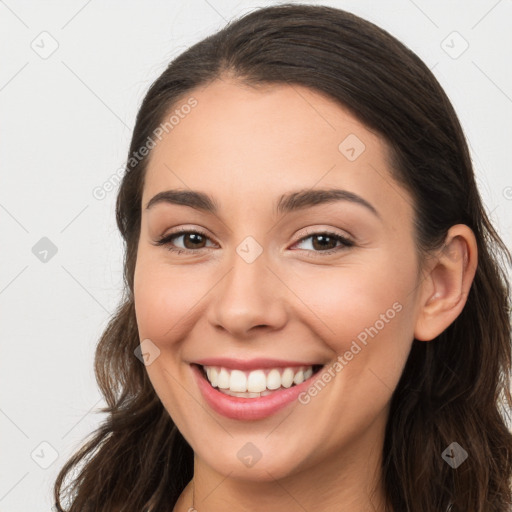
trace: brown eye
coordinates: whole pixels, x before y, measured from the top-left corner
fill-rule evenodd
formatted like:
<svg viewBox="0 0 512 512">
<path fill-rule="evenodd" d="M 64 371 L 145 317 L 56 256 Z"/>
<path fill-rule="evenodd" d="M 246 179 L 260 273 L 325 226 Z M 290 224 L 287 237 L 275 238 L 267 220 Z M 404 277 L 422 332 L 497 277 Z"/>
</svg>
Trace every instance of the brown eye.
<svg viewBox="0 0 512 512">
<path fill-rule="evenodd" d="M 354 242 L 338 234 L 329 232 L 317 232 L 319 233 L 314 233 L 302 238 L 296 245 L 302 243 L 308 239 L 312 240 L 311 246 L 313 250 L 308 252 L 328 254 L 353 246 Z M 336 246 L 339 242 L 342 246 Z"/>
<path fill-rule="evenodd" d="M 193 232 L 192 232 L 182 235 L 185 247 L 185 248 L 189 249 L 193 249 L 202 248 L 206 240 L 203 235 Z M 186 243 L 190 241 L 190 245 Z"/>
<path fill-rule="evenodd" d="M 210 240 L 208 236 L 200 231 L 192 230 L 183 230 L 185 229 L 172 233 L 155 242 L 155 245 L 160 246 L 167 246 L 167 250 L 174 251 L 181 253 L 205 248 L 205 243 Z M 179 239 L 183 239 L 183 248 L 175 246 L 174 241 Z"/>
</svg>

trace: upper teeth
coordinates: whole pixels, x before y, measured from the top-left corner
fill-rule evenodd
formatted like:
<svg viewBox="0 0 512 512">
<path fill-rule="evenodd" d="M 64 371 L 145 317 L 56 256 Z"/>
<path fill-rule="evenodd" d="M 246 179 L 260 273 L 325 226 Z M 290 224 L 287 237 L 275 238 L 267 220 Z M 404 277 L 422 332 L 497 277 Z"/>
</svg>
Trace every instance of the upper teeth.
<svg viewBox="0 0 512 512">
<path fill-rule="evenodd" d="M 217 387 L 221 389 L 228 389 L 233 392 L 262 392 L 266 390 L 275 390 L 281 387 L 288 388 L 295 384 L 299 384 L 312 376 L 313 372 L 312 366 L 308 366 L 292 368 L 257 369 L 249 372 L 233 369 L 228 369 L 223 367 L 207 366 L 203 366 L 209 381 L 213 387 Z"/>
</svg>

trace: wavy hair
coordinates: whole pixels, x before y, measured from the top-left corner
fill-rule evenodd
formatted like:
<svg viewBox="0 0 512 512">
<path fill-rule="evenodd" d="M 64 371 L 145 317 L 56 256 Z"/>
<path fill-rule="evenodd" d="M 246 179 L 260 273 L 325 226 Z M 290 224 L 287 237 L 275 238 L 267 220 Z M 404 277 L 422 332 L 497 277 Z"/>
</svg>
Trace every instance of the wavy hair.
<svg viewBox="0 0 512 512">
<path fill-rule="evenodd" d="M 512 402 L 510 390 L 511 351 L 510 286 L 504 267 L 512 264 L 512 256 L 490 222 L 478 191 L 467 143 L 455 111 L 437 79 L 417 55 L 383 29 L 348 12 L 331 7 L 293 3 L 261 8 L 247 13 L 180 54 L 151 85 L 139 109 L 133 133 L 126 168 L 116 201 L 116 220 L 124 242 L 124 286 L 122 300 L 100 339 L 95 352 L 95 377 L 108 406 L 100 410 L 108 416 L 61 468 L 54 485 L 55 508 L 60 512 L 169 511 L 193 475 L 193 452 L 156 395 L 143 364 L 133 355 L 140 342 L 134 308 L 133 281 L 140 230 L 142 190 L 149 156 L 132 161 L 168 114 L 198 87 L 228 77 L 253 87 L 275 84 L 305 85 L 339 103 L 384 139 L 392 154 L 391 174 L 413 197 L 416 250 L 425 258 L 442 246 L 448 230 L 453 224 L 464 223 L 473 230 L 478 246 L 478 267 L 463 310 L 453 323 L 435 339 L 427 343 L 414 339 L 403 373 L 392 396 L 383 449 L 382 475 L 389 512 L 507 512 L 511 506 L 512 434 L 506 421 Z M 445 463 L 440 453 L 455 440 L 470 454 L 466 462 L 455 470 Z M 61 497 L 69 501 L 64 510 Z"/>
</svg>

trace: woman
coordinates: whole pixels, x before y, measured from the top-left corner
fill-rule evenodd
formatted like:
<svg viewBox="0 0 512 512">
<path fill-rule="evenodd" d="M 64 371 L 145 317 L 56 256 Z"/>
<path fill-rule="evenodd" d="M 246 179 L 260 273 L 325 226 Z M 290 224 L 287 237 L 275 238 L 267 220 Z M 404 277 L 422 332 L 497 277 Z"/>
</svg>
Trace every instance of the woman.
<svg viewBox="0 0 512 512">
<path fill-rule="evenodd" d="M 54 489 L 58 511 L 65 477 L 81 462 L 85 465 L 67 488 L 71 511 L 163 511 L 276 510 L 414 512 L 446 511 L 505 512 L 511 504 L 512 440 L 502 407 L 511 405 L 509 287 L 502 263 L 512 258 L 486 215 L 476 184 L 465 138 L 453 108 L 434 76 L 417 56 L 382 29 L 349 13 L 329 7 L 290 4 L 257 9 L 190 48 L 171 63 L 149 90 L 140 109 L 117 202 L 117 223 L 126 243 L 124 299 L 97 346 L 96 372 L 110 415 L 78 453 L 61 470 Z"/>
</svg>

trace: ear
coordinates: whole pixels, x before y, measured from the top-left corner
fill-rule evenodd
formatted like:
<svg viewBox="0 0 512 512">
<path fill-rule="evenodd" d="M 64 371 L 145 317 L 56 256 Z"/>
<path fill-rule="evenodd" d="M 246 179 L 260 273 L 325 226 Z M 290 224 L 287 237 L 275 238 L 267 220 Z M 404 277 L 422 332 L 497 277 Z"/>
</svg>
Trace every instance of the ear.
<svg viewBox="0 0 512 512">
<path fill-rule="evenodd" d="M 460 223 L 451 227 L 447 234 L 444 245 L 438 252 L 428 270 L 421 285 L 420 301 L 418 305 L 419 309 L 415 327 L 414 336 L 417 340 L 424 341 L 432 340 L 444 331 L 457 317 L 464 307 L 476 272 L 478 256 L 476 240 L 473 231 L 467 226 Z"/>
</svg>

